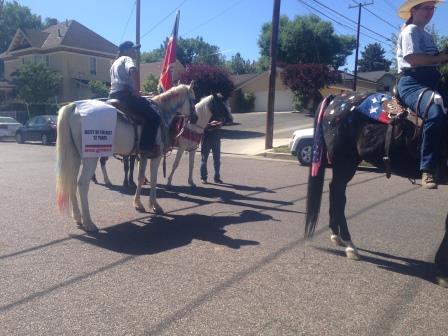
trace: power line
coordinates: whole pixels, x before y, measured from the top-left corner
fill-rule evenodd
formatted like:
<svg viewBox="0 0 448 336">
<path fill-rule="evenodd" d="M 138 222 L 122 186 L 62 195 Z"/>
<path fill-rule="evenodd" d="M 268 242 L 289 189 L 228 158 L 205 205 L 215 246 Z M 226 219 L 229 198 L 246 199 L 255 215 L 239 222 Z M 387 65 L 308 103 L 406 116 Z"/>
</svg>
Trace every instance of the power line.
<svg viewBox="0 0 448 336">
<path fill-rule="evenodd" d="M 356 28 L 347 25 L 338 21 L 312 6 L 302 0 L 297 0 L 300 2 L 304 5 L 310 8 L 314 11 L 329 19 L 339 25 L 349 29 L 356 32 Z M 389 45 L 389 43 L 384 41 L 382 41 L 374 37 L 363 32 L 361 32 L 361 35 L 365 36 L 381 44 L 385 44 Z M 348 18 L 347 19 L 356 24 L 356 22 Z M 386 39 L 391 42 L 393 42 L 389 39 Z M 334 10 L 330 9 L 332 12 L 334 12 Z"/>
<path fill-rule="evenodd" d="M 183 0 L 179 5 L 162 19 L 158 22 L 151 28 L 140 37 L 143 38 L 146 36 L 156 28 L 169 17 L 181 7 L 187 0 Z"/>
<path fill-rule="evenodd" d="M 120 43 L 122 42 L 126 31 L 129 24 L 130 20 L 135 8 L 136 8 L 136 1 L 134 1 L 134 5 L 132 6 L 131 11 L 130 13 L 124 29 L 122 35 L 120 39 Z"/>
<path fill-rule="evenodd" d="M 317 0 L 312 0 L 321 6 L 326 8 L 332 12 L 333 12 L 344 18 L 349 21 L 355 24 L 357 24 L 357 22 L 356 22 L 350 18 L 329 7 Z M 361 27 L 383 38 L 388 41 L 392 41 L 389 38 L 383 35 L 378 33 L 371 29 L 362 25 L 361 26 Z M 360 4 L 359 3 L 353 0 L 356 4 Z M 300 0 L 298 0 L 302 2 L 304 1 Z"/>
<path fill-rule="evenodd" d="M 377 15 L 371 11 L 367 8 L 363 8 L 377 18 L 385 23 L 391 27 L 395 29 L 399 29 L 400 28 L 393 25 L 387 21 Z"/>
<path fill-rule="evenodd" d="M 245 0 L 238 0 L 231 5 L 220 12 L 216 15 L 204 22 L 195 27 L 187 33 L 184 35 L 189 35 L 190 33 L 207 24 L 217 18 L 221 16 L 228 11 L 243 1 Z"/>
</svg>

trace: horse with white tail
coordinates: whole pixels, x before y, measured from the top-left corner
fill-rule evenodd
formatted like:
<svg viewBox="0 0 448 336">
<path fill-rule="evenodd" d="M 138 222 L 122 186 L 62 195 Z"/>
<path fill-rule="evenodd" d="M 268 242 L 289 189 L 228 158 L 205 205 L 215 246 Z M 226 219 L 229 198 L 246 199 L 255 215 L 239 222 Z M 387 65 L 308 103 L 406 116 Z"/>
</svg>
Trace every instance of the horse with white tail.
<svg viewBox="0 0 448 336">
<path fill-rule="evenodd" d="M 82 125 L 81 116 L 77 111 L 75 102 L 61 108 L 58 113 L 57 138 L 56 148 L 57 154 L 57 181 L 56 185 L 57 205 L 61 211 L 67 210 L 71 204 L 72 216 L 78 225 L 87 232 L 94 232 L 98 230 L 91 217 L 89 208 L 88 197 L 89 184 L 97 166 L 98 158 L 82 158 Z M 194 106 L 195 95 L 193 89 L 193 82 L 189 85 L 181 84 L 159 95 L 152 98 L 160 109 L 161 119 L 165 121 L 158 129 L 156 143 L 161 149 L 161 153 L 165 152 L 167 144 L 162 139 L 162 130 L 163 124 L 170 125 L 175 115 L 179 114 L 190 117 L 196 117 Z M 118 117 L 116 127 L 113 148 L 114 154 L 129 155 L 135 148 L 135 125 L 124 119 Z M 150 169 L 150 188 L 149 206 L 156 214 L 163 213 L 163 209 L 157 202 L 156 196 L 157 176 L 158 169 L 162 155 L 151 158 Z M 140 211 L 146 211 L 140 200 L 141 189 L 144 182 L 146 166 L 148 158 L 147 154 L 142 154 L 139 162 L 138 181 L 133 203 L 134 207 Z M 81 205 L 81 210 L 79 209 L 77 197 L 78 188 Z M 137 127 L 138 136 L 140 136 L 141 128 Z"/>
</svg>

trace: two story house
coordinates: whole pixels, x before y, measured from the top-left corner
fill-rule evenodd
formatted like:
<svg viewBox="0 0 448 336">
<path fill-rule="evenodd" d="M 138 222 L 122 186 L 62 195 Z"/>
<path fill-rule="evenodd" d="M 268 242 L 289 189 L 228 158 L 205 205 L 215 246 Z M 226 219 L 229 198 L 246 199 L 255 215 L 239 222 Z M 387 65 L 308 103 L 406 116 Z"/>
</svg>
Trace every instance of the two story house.
<svg viewBox="0 0 448 336">
<path fill-rule="evenodd" d="M 75 20 L 70 20 L 49 27 L 42 31 L 26 29 L 18 29 L 7 50 L 0 55 L 5 65 L 4 82 L 0 90 L 11 90 L 10 82 L 12 73 L 27 62 L 43 63 L 52 69 L 62 73 L 63 81 L 58 96 L 54 98 L 58 102 L 65 102 L 93 97 L 88 87 L 88 81 L 95 80 L 110 84 L 110 67 L 118 52 L 118 47 L 104 38 L 92 31 Z"/>
</svg>

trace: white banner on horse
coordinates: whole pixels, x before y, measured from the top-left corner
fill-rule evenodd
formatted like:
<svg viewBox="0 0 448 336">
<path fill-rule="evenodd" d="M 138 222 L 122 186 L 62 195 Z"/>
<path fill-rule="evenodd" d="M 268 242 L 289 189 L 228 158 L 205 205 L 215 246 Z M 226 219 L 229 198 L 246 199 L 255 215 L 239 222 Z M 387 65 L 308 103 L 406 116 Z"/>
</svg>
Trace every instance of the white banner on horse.
<svg viewBox="0 0 448 336">
<path fill-rule="evenodd" d="M 82 126 L 82 158 L 95 157 L 110 156 L 114 154 L 113 148 L 117 117 L 116 108 L 101 101 L 93 100 L 83 100 L 75 102 L 77 111 L 81 116 Z"/>
</svg>

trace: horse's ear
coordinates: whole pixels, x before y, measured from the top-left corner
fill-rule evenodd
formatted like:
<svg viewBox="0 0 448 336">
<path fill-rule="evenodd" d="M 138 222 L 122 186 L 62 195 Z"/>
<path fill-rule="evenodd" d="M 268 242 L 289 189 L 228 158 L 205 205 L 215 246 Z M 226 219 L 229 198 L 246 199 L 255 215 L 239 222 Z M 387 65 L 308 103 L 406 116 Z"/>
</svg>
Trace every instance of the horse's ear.
<svg viewBox="0 0 448 336">
<path fill-rule="evenodd" d="M 190 85 L 189 85 L 192 90 L 194 88 L 196 83 L 195 82 L 193 79 L 190 83 Z"/>
</svg>

